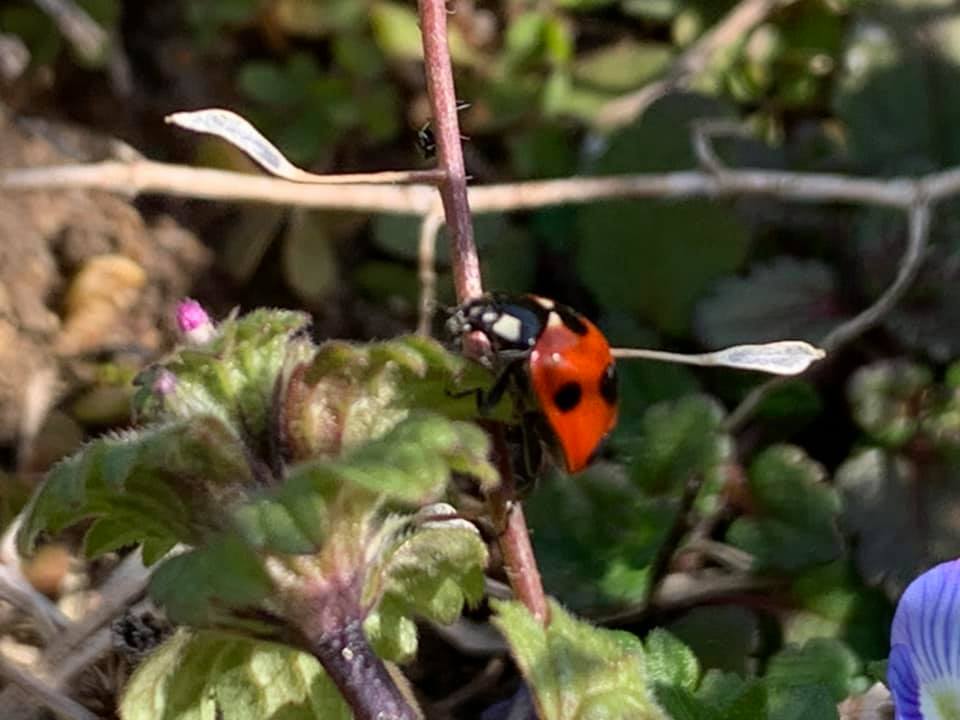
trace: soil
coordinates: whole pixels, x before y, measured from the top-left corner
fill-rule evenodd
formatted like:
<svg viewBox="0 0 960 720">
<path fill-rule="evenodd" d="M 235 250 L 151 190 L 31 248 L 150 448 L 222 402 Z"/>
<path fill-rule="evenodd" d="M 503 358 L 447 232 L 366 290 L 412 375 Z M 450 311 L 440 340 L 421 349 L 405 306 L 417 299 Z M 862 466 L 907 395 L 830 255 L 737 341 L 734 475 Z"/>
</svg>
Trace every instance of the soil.
<svg viewBox="0 0 960 720">
<path fill-rule="evenodd" d="M 56 402 L 74 392 L 84 373 L 75 372 L 77 362 L 133 349 L 149 358 L 169 343 L 172 304 L 189 292 L 195 280 L 211 265 L 212 255 L 197 238 L 166 215 L 147 220 L 131 203 L 104 192 L 72 189 L 0 194 L 0 445 L 10 445 L 23 435 L 37 430 L 28 426 L 41 420 Z M 0 168 L 21 168 L 76 162 L 76 155 L 102 155 L 103 139 L 72 129 L 46 124 L 41 131 L 23 128 L 6 116 L 0 118 Z M 69 154 L 62 149 L 69 143 Z"/>
</svg>

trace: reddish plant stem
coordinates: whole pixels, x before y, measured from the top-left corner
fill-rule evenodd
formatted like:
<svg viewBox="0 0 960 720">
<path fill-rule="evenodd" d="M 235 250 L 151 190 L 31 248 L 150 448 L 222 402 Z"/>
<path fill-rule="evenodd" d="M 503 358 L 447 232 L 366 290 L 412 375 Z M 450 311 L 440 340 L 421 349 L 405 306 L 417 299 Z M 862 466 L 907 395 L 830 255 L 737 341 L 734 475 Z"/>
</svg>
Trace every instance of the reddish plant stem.
<svg viewBox="0 0 960 720">
<path fill-rule="evenodd" d="M 430 100 L 440 168 L 446 175 L 439 185 L 450 241 L 454 280 L 458 301 L 463 302 L 482 294 L 483 289 L 478 257 L 474 240 L 462 150 L 452 69 L 447 40 L 447 9 L 444 0 L 419 0 L 420 21 L 424 50 L 426 82 Z M 495 527 L 502 528 L 499 543 L 508 578 L 516 596 L 542 624 L 549 622 L 549 611 L 521 506 L 515 499 L 515 489 L 509 455 L 502 427 L 494 425 L 490 429 L 501 475 L 501 486 L 487 498 Z M 480 333 L 475 333 L 464 342 L 464 353 L 475 358 L 482 357 L 490 348 Z"/>
<path fill-rule="evenodd" d="M 509 583 L 516 596 L 543 626 L 549 624 L 550 614 L 521 503 L 515 499 L 515 485 L 511 463 L 511 455 L 506 442 L 503 426 L 496 423 L 489 423 L 488 428 L 493 440 L 494 448 L 502 484 L 487 497 L 494 526 L 500 530 L 499 545 Z"/>
<path fill-rule="evenodd" d="M 419 6 L 427 88 L 430 100 L 439 167 L 446 175 L 439 185 L 451 246 L 453 274 L 457 296 L 461 302 L 482 294 L 482 283 L 474 239 L 467 189 L 451 61 L 447 41 L 447 9 L 444 0 L 419 0 Z"/>
<path fill-rule="evenodd" d="M 416 720 L 421 716 L 412 707 L 383 662 L 373 650 L 362 627 L 363 613 L 359 604 L 360 585 L 357 581 L 348 581 L 336 585 L 316 588 L 313 592 L 307 591 L 302 600 L 300 618 L 296 626 L 302 646 L 316 657 L 349 706 L 356 720 Z"/>
</svg>

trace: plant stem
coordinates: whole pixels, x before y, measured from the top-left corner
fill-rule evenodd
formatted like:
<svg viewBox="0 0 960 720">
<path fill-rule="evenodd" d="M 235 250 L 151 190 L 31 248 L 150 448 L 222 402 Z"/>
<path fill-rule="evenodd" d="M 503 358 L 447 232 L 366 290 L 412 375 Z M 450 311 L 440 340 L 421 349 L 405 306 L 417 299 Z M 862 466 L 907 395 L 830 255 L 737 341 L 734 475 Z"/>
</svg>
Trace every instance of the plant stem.
<svg viewBox="0 0 960 720">
<path fill-rule="evenodd" d="M 293 607 L 292 618 L 298 637 L 298 644 L 316 657 L 351 709 L 356 720 L 419 720 L 420 716 L 391 675 L 385 664 L 374 652 L 364 632 L 362 625 L 364 615 L 359 602 L 360 586 L 356 579 L 345 578 L 340 582 L 319 585 L 305 589 L 304 594 Z"/>
<path fill-rule="evenodd" d="M 426 83 L 431 105 L 439 166 L 445 176 L 439 186 L 450 237 L 452 262 L 456 292 L 461 302 L 482 294 L 482 284 L 474 237 L 468 197 L 452 69 L 447 40 L 447 9 L 444 0 L 420 0 L 419 5 L 425 64 Z"/>
<path fill-rule="evenodd" d="M 451 246 L 452 267 L 458 301 L 463 302 L 482 294 L 483 290 L 468 198 L 451 62 L 447 42 L 447 10 L 444 0 L 419 0 L 420 21 L 424 48 L 426 83 L 430 100 L 438 151 L 438 163 L 445 176 L 439 185 Z M 494 426 L 490 428 L 501 474 L 501 486 L 487 497 L 495 526 L 503 528 L 499 543 L 508 578 L 516 596 L 542 624 L 549 622 L 548 607 L 521 506 L 514 498 L 515 492 L 512 472 L 502 426 Z M 482 357 L 490 348 L 481 333 L 474 333 L 464 341 L 464 353 L 475 358 Z"/>
<path fill-rule="evenodd" d="M 353 619 L 340 627 L 326 632 L 319 638 L 308 640 L 309 649 L 320 662 L 327 674 L 337 687 L 352 710 L 355 720 L 418 720 L 419 716 L 402 693 L 380 658 L 375 654 L 366 637 L 360 619 Z"/>
</svg>

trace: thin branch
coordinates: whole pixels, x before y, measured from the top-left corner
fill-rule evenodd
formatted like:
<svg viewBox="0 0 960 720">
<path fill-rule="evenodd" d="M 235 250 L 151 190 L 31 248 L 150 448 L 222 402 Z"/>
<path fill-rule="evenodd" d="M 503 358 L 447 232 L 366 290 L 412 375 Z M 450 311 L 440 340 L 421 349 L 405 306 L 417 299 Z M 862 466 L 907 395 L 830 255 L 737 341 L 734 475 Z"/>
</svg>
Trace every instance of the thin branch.
<svg viewBox="0 0 960 720">
<path fill-rule="evenodd" d="M 720 173 L 686 171 L 590 178 L 583 177 L 501 184 L 469 188 L 469 209 L 474 213 L 499 213 L 559 205 L 591 203 L 600 200 L 637 198 L 676 199 L 754 195 L 801 202 L 854 203 L 908 210 L 923 197 L 932 202 L 960 193 L 960 166 L 926 176 L 879 179 L 846 175 L 757 170 L 724 170 Z M 427 214 L 435 202 L 435 189 L 426 185 L 351 185 L 347 187 L 297 184 L 278 178 L 139 160 L 0 170 L 0 187 L 9 190 L 42 190 L 70 188 L 102 190 L 132 197 L 143 194 L 166 194 L 182 197 L 401 214 Z"/>
<path fill-rule="evenodd" d="M 80 673 L 88 668 L 111 649 L 109 629 L 105 629 L 121 612 L 144 594 L 149 577 L 149 572 L 142 563 L 139 552 L 135 552 L 124 559 L 112 573 L 110 577 L 99 589 L 101 603 L 77 622 L 64 629 L 44 650 L 43 656 L 38 663 L 39 667 L 47 668 L 50 685 L 55 691 L 61 691 Z M 22 707 L 23 700 L 16 688 L 9 686 L 0 691 L 0 718 L 15 717 L 16 708 Z"/>
<path fill-rule="evenodd" d="M 918 200 L 909 213 L 909 224 L 907 244 L 894 281 L 875 302 L 850 320 L 837 326 L 824 339 L 821 344 L 828 353 L 832 353 L 872 328 L 896 305 L 906 292 L 922 265 L 928 241 L 931 215 L 930 199 L 922 197 L 923 185 L 918 188 Z M 724 424 L 725 431 L 733 433 L 742 428 L 763 401 L 786 382 L 786 378 L 774 378 L 753 389 L 729 415 Z"/>
<path fill-rule="evenodd" d="M 417 333 L 421 335 L 429 335 L 431 324 L 436 303 L 436 276 L 435 261 L 437 236 L 443 224 L 444 218 L 442 205 L 438 203 L 428 212 L 424 216 L 421 223 L 419 238 L 418 259 L 418 272 L 420 288 L 420 294 Z"/>
<path fill-rule="evenodd" d="M 0 598 L 27 614 L 36 621 L 38 631 L 46 641 L 60 633 L 69 621 L 52 601 L 36 590 L 23 574 L 21 559 L 16 550 L 15 538 L 22 524 L 22 515 L 18 515 L 10 524 L 0 539 Z"/>
<path fill-rule="evenodd" d="M 657 99 L 686 86 L 692 78 L 705 70 L 718 51 L 738 43 L 755 27 L 761 23 L 776 10 L 797 0 L 742 0 L 692 45 L 675 59 L 661 78 L 636 91 L 610 101 L 596 115 L 596 125 L 602 129 L 609 130 L 630 123 Z"/>
<path fill-rule="evenodd" d="M 710 569 L 691 573 L 681 572 L 667 574 L 658 585 L 649 601 L 622 609 L 614 613 L 597 618 L 597 622 L 607 625 L 628 625 L 643 621 L 654 611 L 665 612 L 686 608 L 727 597 L 747 593 L 762 592 L 783 583 L 782 579 L 760 576 L 753 574 L 732 574 L 725 571 Z"/>
<path fill-rule="evenodd" d="M 7 189 L 37 189 L 82 188 L 108 191 L 131 197 L 146 194 L 160 194 L 235 202 L 246 202 L 361 211 L 421 214 L 428 211 L 434 200 L 435 192 L 432 187 L 423 185 L 391 185 L 331 186 L 298 184 L 282 179 L 249 174 L 137 160 L 124 162 L 112 161 L 100 163 L 17 169 L 0 173 L 0 187 Z"/>
<path fill-rule="evenodd" d="M 98 720 L 96 715 L 58 689 L 41 680 L 34 672 L 27 671 L 0 655 L 0 677 L 5 679 L 14 686 L 28 694 L 32 700 L 50 710 L 59 717 L 68 720 Z"/>
</svg>

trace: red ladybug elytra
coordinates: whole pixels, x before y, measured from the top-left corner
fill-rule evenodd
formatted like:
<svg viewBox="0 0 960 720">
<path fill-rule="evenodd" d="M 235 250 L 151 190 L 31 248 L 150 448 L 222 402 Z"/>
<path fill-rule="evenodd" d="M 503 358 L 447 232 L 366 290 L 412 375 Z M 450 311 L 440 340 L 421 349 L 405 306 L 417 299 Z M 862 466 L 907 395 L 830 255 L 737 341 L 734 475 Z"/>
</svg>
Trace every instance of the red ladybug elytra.
<svg viewBox="0 0 960 720">
<path fill-rule="evenodd" d="M 533 295 L 514 295 L 492 293 L 470 301 L 456 310 L 448 325 L 456 336 L 479 330 L 488 338 L 496 355 L 496 364 L 500 374 L 496 384 L 481 401 L 488 407 L 496 404 L 511 384 L 532 393 L 539 413 L 561 455 L 568 473 L 578 472 L 589 464 L 616 423 L 618 410 L 618 393 L 616 367 L 607 340 L 595 325 L 575 310 L 549 299 Z"/>
</svg>

